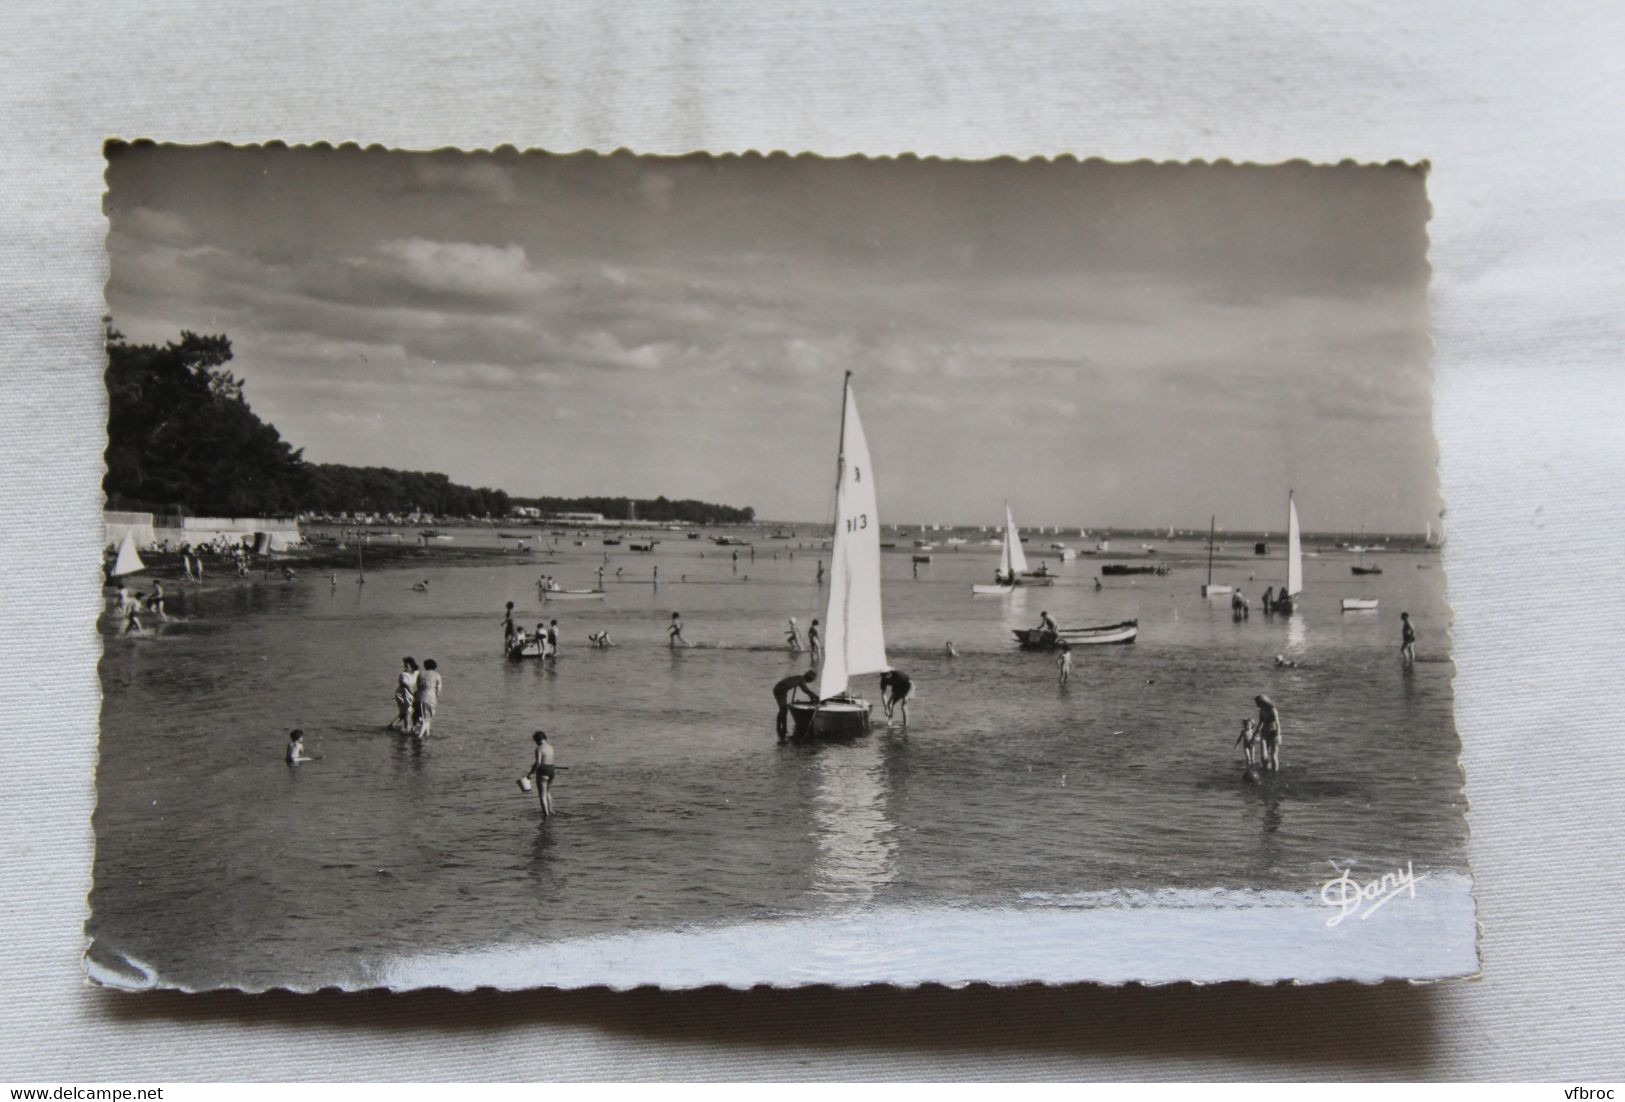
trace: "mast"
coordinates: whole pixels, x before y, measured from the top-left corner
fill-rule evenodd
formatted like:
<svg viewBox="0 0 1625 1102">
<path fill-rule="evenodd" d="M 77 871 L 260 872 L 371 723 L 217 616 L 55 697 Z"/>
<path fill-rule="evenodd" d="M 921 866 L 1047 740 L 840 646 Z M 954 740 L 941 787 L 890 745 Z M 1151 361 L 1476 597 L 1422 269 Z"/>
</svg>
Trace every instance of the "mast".
<svg viewBox="0 0 1625 1102">
<path fill-rule="evenodd" d="M 1216 520 L 1216 515 L 1210 515 L 1210 536 L 1208 562 L 1207 585 L 1211 589 L 1213 572 L 1214 540 Z"/>
</svg>

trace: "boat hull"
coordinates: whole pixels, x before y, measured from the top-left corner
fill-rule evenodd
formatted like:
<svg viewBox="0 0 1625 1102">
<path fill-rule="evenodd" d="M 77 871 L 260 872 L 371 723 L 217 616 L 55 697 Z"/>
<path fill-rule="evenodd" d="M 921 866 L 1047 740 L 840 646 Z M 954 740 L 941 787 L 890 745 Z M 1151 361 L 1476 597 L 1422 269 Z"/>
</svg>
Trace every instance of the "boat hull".
<svg viewBox="0 0 1625 1102">
<path fill-rule="evenodd" d="M 1063 642 L 1071 646 L 1098 645 L 1124 645 L 1134 643 L 1137 637 L 1137 619 L 1110 625 L 1086 628 L 1063 628 L 1057 633 L 1049 633 L 1036 629 L 1014 629 L 1013 633 L 1022 649 L 1037 650 L 1054 650 Z"/>
<path fill-rule="evenodd" d="M 1358 611 L 1375 611 L 1378 607 L 1379 601 L 1375 599 L 1344 598 L 1340 604 L 1343 612 Z"/>
<path fill-rule="evenodd" d="M 1202 593 L 1204 597 L 1227 596 L 1233 594 L 1233 587 L 1226 585 L 1204 585 L 1202 588 Z"/>
<path fill-rule="evenodd" d="M 791 705 L 790 710 L 793 723 L 793 736 L 797 738 L 851 738 L 869 733 L 872 704 L 859 698 L 822 700 L 816 704 L 803 702 Z"/>
<path fill-rule="evenodd" d="M 1382 568 L 1378 567 L 1366 567 L 1352 566 L 1351 573 L 1358 576 L 1363 575 L 1379 575 L 1383 573 Z"/>
<path fill-rule="evenodd" d="M 603 599 L 606 595 L 606 591 L 600 590 L 540 590 L 544 601 L 569 600 L 594 600 Z"/>
<path fill-rule="evenodd" d="M 985 596 L 1006 595 L 1014 591 L 1014 586 L 1006 585 L 973 584 L 972 588 L 973 596 Z"/>
</svg>

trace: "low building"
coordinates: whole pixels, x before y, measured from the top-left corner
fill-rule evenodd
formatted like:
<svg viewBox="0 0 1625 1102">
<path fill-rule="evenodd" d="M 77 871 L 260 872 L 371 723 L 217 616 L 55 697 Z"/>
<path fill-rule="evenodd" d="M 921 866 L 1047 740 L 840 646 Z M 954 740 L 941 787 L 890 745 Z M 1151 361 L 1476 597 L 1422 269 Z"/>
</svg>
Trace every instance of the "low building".
<svg viewBox="0 0 1625 1102">
<path fill-rule="evenodd" d="M 131 534 L 137 547 L 143 551 L 165 546 L 174 550 L 188 543 L 195 546 L 217 543 L 240 544 L 246 539 L 250 546 L 260 544 L 262 534 L 268 537 L 271 550 L 276 551 L 303 544 L 303 539 L 298 520 L 292 517 L 268 518 L 230 518 L 181 516 L 107 511 L 104 515 L 104 540 L 108 546 L 117 546 L 127 533 Z"/>
</svg>

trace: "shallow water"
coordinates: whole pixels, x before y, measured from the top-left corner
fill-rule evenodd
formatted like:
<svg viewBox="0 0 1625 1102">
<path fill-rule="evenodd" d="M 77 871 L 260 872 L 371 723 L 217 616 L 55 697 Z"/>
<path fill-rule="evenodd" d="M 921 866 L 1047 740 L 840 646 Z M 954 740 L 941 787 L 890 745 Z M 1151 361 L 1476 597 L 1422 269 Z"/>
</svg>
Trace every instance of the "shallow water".
<svg viewBox="0 0 1625 1102">
<path fill-rule="evenodd" d="M 219 581 L 169 600 L 177 621 L 149 639 L 107 638 L 92 935 L 180 986 L 350 983 L 380 959 L 634 930 L 908 906 L 1050 907 L 1083 891 L 1223 888 L 1315 892 L 1336 862 L 1376 873 L 1413 861 L 1417 870 L 1465 870 L 1465 832 L 1441 571 L 1435 553 L 1378 554 L 1383 576 L 1351 577 L 1352 555 L 1328 552 L 1306 561 L 1306 597 L 1298 615 L 1233 622 L 1227 604 L 1204 601 L 1205 547 L 1158 541 L 1172 574 L 1109 579 L 1095 592 L 1096 559 L 1058 565 L 1055 587 L 973 599 L 969 585 L 992 574 L 993 548 L 938 549 L 914 578 L 907 547 L 884 556 L 888 654 L 918 685 L 908 733 L 884 729 L 873 676 L 857 682 L 876 704 L 877 731 L 851 743 L 805 746 L 776 742 L 770 685 L 806 662 L 782 648 L 785 618 L 823 616 L 813 549 L 765 539 L 733 567 L 730 549 L 667 537 L 652 556 L 569 538 L 554 559 L 374 572 L 366 580 Z M 1016 651 L 1009 629 L 1034 625 L 1043 609 L 1067 626 L 1140 619 L 1136 646 L 1077 648 L 1071 684 L 1059 687 L 1051 656 Z M 385 730 L 400 656 L 437 659 L 446 681 L 432 737 L 421 749 Z M 1233 737 L 1259 691 L 1277 700 L 1284 720 L 1283 774 L 1264 785 L 1245 781 Z M 522 624 L 557 617 L 565 646 L 556 663 L 504 661 L 500 622 L 504 601 L 516 600 Z M 518 791 L 536 727 L 546 727 L 558 748 L 557 816 L 542 828 L 534 796 Z M 1243 584 L 1252 600 L 1285 572 L 1279 555 L 1222 557 L 1215 580 Z M 608 550 L 605 602 L 537 602 L 539 572 L 585 587 Z M 1421 661 L 1408 671 L 1398 661 L 1400 609 L 1418 623 Z M 319 761 L 292 770 L 282 762 L 286 731 L 300 725 Z M 664 625 L 679 609 L 694 649 L 668 650 Z M 1379 596 L 1377 613 L 1340 613 L 1341 596 Z M 619 647 L 590 650 L 586 633 L 608 628 Z M 1276 670 L 1277 652 L 1301 664 Z"/>
</svg>

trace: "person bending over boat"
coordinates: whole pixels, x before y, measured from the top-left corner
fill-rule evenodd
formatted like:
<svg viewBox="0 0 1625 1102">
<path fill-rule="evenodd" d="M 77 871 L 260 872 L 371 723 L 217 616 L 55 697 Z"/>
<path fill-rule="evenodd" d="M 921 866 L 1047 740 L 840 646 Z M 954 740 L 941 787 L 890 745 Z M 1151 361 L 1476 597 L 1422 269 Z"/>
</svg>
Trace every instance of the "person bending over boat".
<svg viewBox="0 0 1625 1102">
<path fill-rule="evenodd" d="M 817 676 L 816 670 L 809 669 L 803 673 L 791 675 L 780 680 L 773 687 L 773 695 L 778 706 L 776 725 L 776 732 L 781 739 L 786 738 L 788 734 L 788 721 L 789 710 L 793 695 L 797 692 L 803 693 L 813 703 L 817 703 L 817 694 L 811 686 Z"/>
<path fill-rule="evenodd" d="M 1263 694 L 1254 697 L 1258 712 L 1256 730 L 1263 743 L 1262 759 L 1265 769 L 1276 773 L 1279 769 L 1280 746 L 1282 739 L 1282 728 L 1279 710 L 1269 697 Z"/>
<path fill-rule="evenodd" d="M 671 621 L 668 627 L 668 640 L 669 646 L 674 648 L 680 646 L 689 647 L 693 645 L 683 637 L 683 625 L 678 612 L 672 612 Z"/>
<path fill-rule="evenodd" d="M 911 678 L 903 671 L 892 669 L 882 673 L 880 678 L 881 700 L 884 712 L 888 719 L 888 727 L 895 712 L 900 710 L 902 718 L 902 726 L 905 730 L 908 725 L 908 715 L 907 702 L 912 692 L 913 684 Z"/>
<path fill-rule="evenodd" d="M 1057 624 L 1046 610 L 1041 612 L 1041 619 L 1037 629 L 1044 638 L 1053 639 L 1060 633 Z"/>
<path fill-rule="evenodd" d="M 554 813 L 551 797 L 551 785 L 556 775 L 556 768 L 554 764 L 554 751 L 544 731 L 538 730 L 533 735 L 535 750 L 533 764 L 524 776 L 528 778 L 534 777 L 540 806 L 544 821 Z"/>
<path fill-rule="evenodd" d="M 1415 647 L 1417 636 L 1408 612 L 1401 612 L 1402 636 L 1401 655 L 1403 663 L 1408 666 L 1415 662 Z"/>
</svg>

